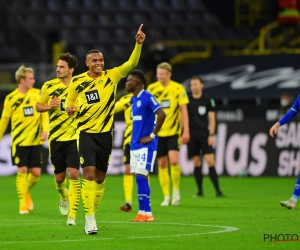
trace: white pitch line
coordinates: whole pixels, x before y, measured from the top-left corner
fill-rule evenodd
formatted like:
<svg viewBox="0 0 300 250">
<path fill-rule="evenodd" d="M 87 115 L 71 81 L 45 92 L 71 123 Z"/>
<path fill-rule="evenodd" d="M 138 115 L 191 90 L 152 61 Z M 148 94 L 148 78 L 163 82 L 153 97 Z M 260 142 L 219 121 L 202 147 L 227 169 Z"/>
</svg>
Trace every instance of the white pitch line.
<svg viewBox="0 0 300 250">
<path fill-rule="evenodd" d="M 45 220 L 17 220 L 19 222 L 45 222 Z M 269 218 L 266 220 L 271 221 L 280 221 L 280 220 L 284 221 L 287 219 L 283 218 Z M 231 222 L 237 222 L 237 220 L 218 220 L 218 222 L 230 223 Z M 16 222 L 16 220 L 12 220 L 6 219 L 8 220 L 1 220 L 0 222 Z M 47 220 L 47 222 L 56 222 L 59 224 L 61 224 L 61 221 L 57 220 Z M 253 221 L 266 221 L 263 219 L 256 219 L 254 220 L 250 220 Z M 131 222 L 111 222 L 111 223 L 133 223 Z M 84 219 L 78 219 L 79 223 L 81 220 L 84 224 Z M 300 218 L 293 218 L 293 220 L 300 220 Z M 0 225 L 6 225 L 8 224 L 0 223 Z M 111 221 L 105 221 L 105 222 L 106 223 L 110 223 L 110 222 Z M 156 222 L 152 224 L 158 224 L 158 222 Z M 97 221 L 100 222 L 104 222 L 104 221 Z M 208 223 L 211 221 L 207 221 Z M 142 224 L 144 223 L 139 223 Z"/>
<path fill-rule="evenodd" d="M 108 221 L 98 221 L 101 223 L 121 224 L 144 225 L 170 225 L 185 226 L 206 227 L 210 227 L 219 228 L 222 230 L 207 232 L 191 233 L 167 235 L 145 236 L 136 236 L 109 238 L 98 238 L 90 237 L 85 239 L 63 240 L 57 240 L 35 241 L 14 241 L 0 242 L 0 247 L 1 245 L 10 244 L 15 244 L 32 243 L 37 244 L 35 243 L 64 242 L 72 242 L 91 241 L 91 240 L 95 241 L 118 240 L 138 239 L 157 238 L 183 237 L 203 235 L 210 234 L 226 233 L 235 231 L 239 230 L 238 228 L 227 226 L 216 225 L 196 224 L 171 223 L 160 222 L 148 223 L 136 223 L 128 222 Z M 25 220 L 22 221 L 30 222 L 31 221 Z M 7 221 L 11 221 L 9 220 L 4 220 Z M 0 224 L 1 225 L 6 225 L 4 224 Z M 38 221 L 34 221 L 34 222 L 38 222 Z M 52 224 L 56 224 L 58 223 L 54 223 Z M 41 222 L 43 221 L 39 220 Z"/>
</svg>

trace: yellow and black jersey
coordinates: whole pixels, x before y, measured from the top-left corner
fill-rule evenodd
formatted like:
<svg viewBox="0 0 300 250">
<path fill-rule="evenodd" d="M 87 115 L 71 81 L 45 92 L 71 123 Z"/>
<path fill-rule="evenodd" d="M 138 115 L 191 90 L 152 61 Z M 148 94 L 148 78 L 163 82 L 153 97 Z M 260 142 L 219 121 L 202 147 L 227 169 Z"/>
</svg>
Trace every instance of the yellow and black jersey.
<svg viewBox="0 0 300 250">
<path fill-rule="evenodd" d="M 154 95 L 157 100 L 163 108 L 166 115 L 166 118 L 164 122 L 162 127 L 158 133 L 158 136 L 164 137 L 179 134 L 181 130 L 180 113 L 180 105 L 188 104 L 189 102 L 186 91 L 182 85 L 182 84 L 178 83 L 174 81 L 170 81 L 170 82 L 167 86 L 163 86 L 160 82 L 155 82 L 149 85 L 147 89 L 150 93 Z"/>
<path fill-rule="evenodd" d="M 75 100 L 78 113 L 75 115 L 78 120 L 78 128 L 80 131 L 84 131 L 88 133 L 104 133 L 112 130 L 113 124 L 114 108 L 117 83 L 121 80 L 122 76 L 118 66 L 112 69 L 103 71 L 101 76 L 95 79 L 90 77 L 87 72 L 83 73 L 72 78 L 70 85 L 66 102 L 66 107 L 73 105 L 75 105 Z"/>
<path fill-rule="evenodd" d="M 21 93 L 18 89 L 7 95 L 4 102 L 4 107 L 2 115 L 2 119 L 11 119 L 11 126 L 12 146 L 34 146 L 44 144 L 40 139 L 42 132 L 48 132 L 49 118 L 47 113 L 38 113 L 35 108 L 37 100 L 40 94 L 40 90 L 33 88 L 28 90 L 26 94 Z M 5 131 L 1 131 L 0 134 L 4 134 Z M 5 128 L 0 129 L 1 130 L 6 130 L 6 124 Z"/>
<path fill-rule="evenodd" d="M 65 110 L 65 101 L 67 97 L 68 91 L 68 86 L 64 85 L 58 78 L 45 82 L 42 88 L 40 98 L 36 101 L 42 104 L 46 105 L 50 104 L 52 98 L 57 97 L 60 101 L 60 106 L 53 108 L 50 112 L 50 129 L 48 137 L 48 141 L 68 141 L 77 139 L 77 131 L 76 133 L 77 127 L 76 118 L 68 116 Z"/>
<path fill-rule="evenodd" d="M 123 149 L 125 149 L 125 145 L 130 144 L 131 138 L 132 128 L 131 109 L 131 103 L 130 103 L 132 95 L 134 94 L 128 94 L 120 98 L 118 102 L 116 102 L 114 110 L 116 114 L 118 112 L 124 111 L 124 116 L 125 120 L 126 128 L 124 132 Z"/>
</svg>

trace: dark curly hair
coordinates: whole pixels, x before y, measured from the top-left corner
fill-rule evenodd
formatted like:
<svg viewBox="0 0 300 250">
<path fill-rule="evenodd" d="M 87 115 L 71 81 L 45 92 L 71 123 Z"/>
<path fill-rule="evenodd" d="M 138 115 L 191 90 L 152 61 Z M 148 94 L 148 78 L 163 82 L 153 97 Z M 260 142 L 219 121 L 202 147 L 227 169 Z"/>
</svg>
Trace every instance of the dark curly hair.
<svg viewBox="0 0 300 250">
<path fill-rule="evenodd" d="M 68 67 L 71 68 L 72 68 L 76 69 L 78 64 L 78 62 L 77 58 L 73 55 L 71 53 L 67 52 L 68 53 L 64 53 L 60 55 L 59 59 L 67 62 L 68 63 Z"/>
<path fill-rule="evenodd" d="M 144 73 L 140 70 L 133 70 L 128 74 L 131 75 L 132 75 L 136 77 L 140 80 L 141 84 L 145 86 L 147 81 Z"/>
</svg>

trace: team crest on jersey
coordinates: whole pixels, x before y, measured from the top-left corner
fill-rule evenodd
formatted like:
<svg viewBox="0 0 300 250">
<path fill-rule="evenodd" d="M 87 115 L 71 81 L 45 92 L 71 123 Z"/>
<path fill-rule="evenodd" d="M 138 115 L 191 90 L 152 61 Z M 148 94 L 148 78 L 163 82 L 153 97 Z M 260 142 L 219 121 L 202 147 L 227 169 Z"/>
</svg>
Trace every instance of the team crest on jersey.
<svg viewBox="0 0 300 250">
<path fill-rule="evenodd" d="M 137 107 L 140 107 L 141 106 L 141 102 L 142 101 L 138 100 L 137 105 Z"/>
<path fill-rule="evenodd" d="M 170 108 L 170 100 L 162 100 L 161 103 L 162 108 Z"/>
<path fill-rule="evenodd" d="M 206 107 L 204 106 L 199 106 L 198 108 L 198 112 L 200 115 L 204 115 L 206 112 Z"/>
<path fill-rule="evenodd" d="M 34 115 L 34 110 L 33 106 L 28 106 L 30 107 L 23 107 L 24 118 L 25 117 L 29 117 Z"/>
<path fill-rule="evenodd" d="M 103 82 L 102 78 L 101 80 L 100 78 L 98 81 L 98 84 L 102 84 Z"/>
</svg>

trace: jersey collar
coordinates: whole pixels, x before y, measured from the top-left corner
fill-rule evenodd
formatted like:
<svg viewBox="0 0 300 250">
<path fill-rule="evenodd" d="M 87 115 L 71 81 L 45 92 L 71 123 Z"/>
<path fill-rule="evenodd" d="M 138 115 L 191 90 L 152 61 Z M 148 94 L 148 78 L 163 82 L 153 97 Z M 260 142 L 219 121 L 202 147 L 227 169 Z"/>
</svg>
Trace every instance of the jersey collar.
<svg viewBox="0 0 300 250">
<path fill-rule="evenodd" d="M 142 89 L 137 96 L 139 98 L 145 90 L 143 89 Z"/>
</svg>

